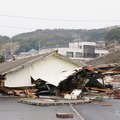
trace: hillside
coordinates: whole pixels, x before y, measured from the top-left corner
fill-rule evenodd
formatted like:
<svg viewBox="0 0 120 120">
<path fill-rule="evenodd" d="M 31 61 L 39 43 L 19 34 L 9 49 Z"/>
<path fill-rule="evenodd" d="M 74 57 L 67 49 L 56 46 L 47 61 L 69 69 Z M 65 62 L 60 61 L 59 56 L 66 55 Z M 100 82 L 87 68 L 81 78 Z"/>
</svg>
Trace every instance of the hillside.
<svg viewBox="0 0 120 120">
<path fill-rule="evenodd" d="M 37 30 L 33 32 L 25 33 L 15 36 L 12 38 L 14 42 L 19 42 L 20 46 L 20 48 L 17 52 L 23 51 L 23 50 L 27 51 L 33 48 L 38 49 L 39 47 L 39 43 L 40 45 L 40 47 L 43 48 L 55 47 L 57 46 L 59 47 L 68 46 L 68 43 L 73 41 L 75 39 L 79 39 L 79 38 L 84 41 L 92 41 L 103 40 L 103 37 L 106 32 L 106 29 L 101 29 L 85 30 L 80 29 L 76 30 L 72 29 L 73 30 L 67 29 L 56 29 L 52 30 L 46 29 L 48 30 Z"/>
<path fill-rule="evenodd" d="M 80 39 L 83 41 L 92 41 L 107 40 L 108 42 L 114 40 L 116 40 L 115 39 L 119 41 L 120 37 L 119 35 L 120 31 L 120 27 L 115 27 L 111 28 L 112 27 L 108 28 L 94 29 L 89 30 L 83 29 L 57 29 L 49 30 L 51 29 L 42 30 L 40 29 L 32 32 L 24 33 L 17 35 L 12 37 L 12 45 L 15 47 L 12 47 L 13 48 L 11 52 L 11 48 L 11 41 L 9 37 L 5 36 L 0 36 L 0 54 L 2 55 L 6 54 L 9 55 L 10 53 L 10 52 L 17 54 L 20 52 L 25 51 L 27 51 L 33 48 L 37 50 L 38 50 L 40 46 L 40 48 L 47 48 L 56 47 L 61 47 L 68 46 L 68 43 L 71 42 L 76 39 Z M 114 39 L 112 37 L 114 34 Z M 111 37 L 108 36 L 112 35 L 111 36 Z"/>
</svg>

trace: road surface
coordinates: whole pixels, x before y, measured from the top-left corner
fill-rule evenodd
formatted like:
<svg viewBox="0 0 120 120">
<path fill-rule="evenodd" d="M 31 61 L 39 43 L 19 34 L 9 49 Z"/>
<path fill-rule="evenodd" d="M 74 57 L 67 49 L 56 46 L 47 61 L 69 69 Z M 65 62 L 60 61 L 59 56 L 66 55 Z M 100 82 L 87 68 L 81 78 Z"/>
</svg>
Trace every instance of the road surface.
<svg viewBox="0 0 120 120">
<path fill-rule="evenodd" d="M 82 115 L 80 116 L 83 116 L 85 120 L 120 120 L 120 100 L 104 100 L 104 102 L 101 102 L 93 104 L 77 105 L 73 107 Z M 113 105 L 111 106 L 103 106 L 105 105 Z"/>
<path fill-rule="evenodd" d="M 66 120 L 80 120 L 80 118 L 75 111 L 76 111 L 86 120 L 120 120 L 120 100 L 106 100 L 105 102 L 101 102 L 97 104 L 87 104 L 73 105 L 73 109 L 69 106 L 54 106 L 42 107 L 38 106 L 30 105 L 19 103 L 17 102 L 18 98 L 12 98 L 4 97 L 0 97 L 0 120 L 63 120 L 63 118 L 58 118 L 56 117 L 56 113 L 59 112 L 71 113 L 73 114 L 73 118 L 66 118 Z M 113 106 L 103 106 L 103 104 L 110 104 Z"/>
</svg>

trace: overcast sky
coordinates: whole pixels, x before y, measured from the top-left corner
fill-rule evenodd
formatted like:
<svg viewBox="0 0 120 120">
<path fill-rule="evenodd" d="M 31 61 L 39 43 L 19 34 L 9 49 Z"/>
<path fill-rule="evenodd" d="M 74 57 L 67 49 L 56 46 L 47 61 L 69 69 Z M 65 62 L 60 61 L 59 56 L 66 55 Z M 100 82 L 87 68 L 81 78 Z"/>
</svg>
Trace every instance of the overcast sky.
<svg viewBox="0 0 120 120">
<path fill-rule="evenodd" d="M 12 36 L 20 33 L 33 31 L 37 29 L 53 29 L 57 28 L 74 29 L 90 29 L 107 27 L 116 25 L 120 25 L 120 0 L 0 0 L 0 35 L 3 35 Z"/>
</svg>

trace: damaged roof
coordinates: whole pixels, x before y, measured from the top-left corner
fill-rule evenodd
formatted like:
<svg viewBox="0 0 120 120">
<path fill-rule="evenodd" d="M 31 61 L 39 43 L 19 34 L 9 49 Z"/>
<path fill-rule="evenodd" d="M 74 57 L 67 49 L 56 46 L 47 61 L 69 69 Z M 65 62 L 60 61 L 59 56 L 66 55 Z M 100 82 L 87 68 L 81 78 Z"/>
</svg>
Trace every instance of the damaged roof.
<svg viewBox="0 0 120 120">
<path fill-rule="evenodd" d="M 62 55 L 57 53 L 57 51 L 51 51 L 53 52 L 48 52 L 43 54 L 39 54 L 37 55 L 24 58 L 20 59 L 16 59 L 14 60 L 8 61 L 1 63 L 0 64 L 0 74 L 5 74 L 10 72 L 15 71 L 21 68 L 25 68 L 24 67 L 40 60 L 44 60 L 43 59 L 52 55 L 58 56 L 59 57 L 72 63 L 77 65 L 81 67 L 86 65 L 83 63 L 79 64 L 72 60 Z"/>
<path fill-rule="evenodd" d="M 91 65 L 95 66 L 104 64 L 108 64 L 117 63 L 119 66 L 120 64 L 120 49 L 118 49 L 105 55 L 94 59 L 87 62 L 86 63 L 87 65 Z"/>
</svg>

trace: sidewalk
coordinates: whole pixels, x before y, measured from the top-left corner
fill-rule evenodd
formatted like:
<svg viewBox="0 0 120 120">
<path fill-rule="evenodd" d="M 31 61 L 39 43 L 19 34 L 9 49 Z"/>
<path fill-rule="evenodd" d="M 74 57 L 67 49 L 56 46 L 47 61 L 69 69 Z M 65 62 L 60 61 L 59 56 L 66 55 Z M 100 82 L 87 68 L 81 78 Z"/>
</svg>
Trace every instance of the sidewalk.
<svg viewBox="0 0 120 120">
<path fill-rule="evenodd" d="M 38 99 L 24 98 L 23 98 L 18 100 L 19 103 L 23 103 L 31 105 L 44 106 L 42 107 L 49 106 L 56 106 L 63 105 L 78 104 L 84 104 L 92 102 L 89 100 L 65 100 L 59 99 L 61 100 L 46 99 L 36 98 Z"/>
</svg>

